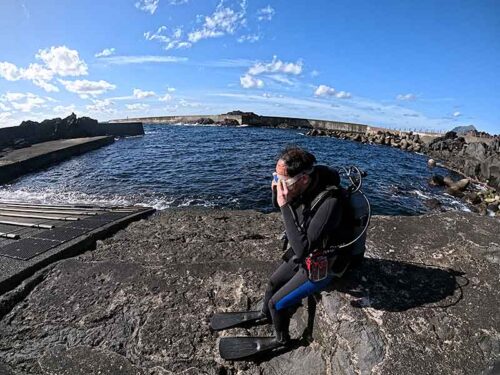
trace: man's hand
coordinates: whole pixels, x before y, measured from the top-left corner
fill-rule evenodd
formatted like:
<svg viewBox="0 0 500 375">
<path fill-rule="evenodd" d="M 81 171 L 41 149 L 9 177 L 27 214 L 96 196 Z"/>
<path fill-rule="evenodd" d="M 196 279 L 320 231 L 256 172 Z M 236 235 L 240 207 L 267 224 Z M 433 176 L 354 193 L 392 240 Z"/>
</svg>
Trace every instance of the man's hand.
<svg viewBox="0 0 500 375">
<path fill-rule="evenodd" d="M 288 202 L 288 189 L 285 182 L 284 181 L 280 179 L 277 184 L 277 201 L 280 208 Z"/>
</svg>

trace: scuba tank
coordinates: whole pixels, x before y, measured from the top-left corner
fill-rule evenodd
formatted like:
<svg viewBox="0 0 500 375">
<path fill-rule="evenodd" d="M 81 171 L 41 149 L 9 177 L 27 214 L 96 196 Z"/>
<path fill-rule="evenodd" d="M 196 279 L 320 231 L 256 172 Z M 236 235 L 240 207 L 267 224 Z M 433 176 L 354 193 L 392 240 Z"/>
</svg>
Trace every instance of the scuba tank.
<svg viewBox="0 0 500 375">
<path fill-rule="evenodd" d="M 337 196 L 343 203 L 344 214 L 342 219 L 344 223 L 348 237 L 343 243 L 333 245 L 313 251 L 306 259 L 306 267 L 310 280 L 315 282 L 320 281 L 327 277 L 327 272 L 324 270 L 326 263 L 330 269 L 336 263 L 336 270 L 332 273 L 338 276 L 342 275 L 350 264 L 355 265 L 360 263 L 363 259 L 366 248 L 366 237 L 371 215 L 371 207 L 368 199 L 364 193 L 360 190 L 362 185 L 362 180 L 367 174 L 354 166 L 340 168 L 340 174 L 346 177 L 350 181 L 350 185 L 346 187 L 336 186 L 329 186 L 323 191 L 312 201 L 311 206 L 310 213 L 314 214 L 324 200 L 329 196 Z M 350 256 L 350 260 L 345 263 L 346 259 L 339 264 L 336 260 L 338 254 L 348 252 Z"/>
<path fill-rule="evenodd" d="M 350 246 L 350 251 L 351 255 L 363 258 L 366 248 L 366 237 L 371 215 L 371 207 L 368 199 L 365 194 L 361 191 L 362 183 L 362 178 L 366 177 L 367 173 L 354 166 L 346 168 L 341 168 L 342 173 L 348 178 L 351 184 L 347 188 L 348 208 L 350 212 L 352 222 L 351 233 L 353 239 L 347 244 L 340 245 L 340 247 L 345 247 Z"/>
<path fill-rule="evenodd" d="M 363 193 L 360 192 L 352 193 L 349 199 L 349 206 L 351 207 L 353 218 L 352 234 L 355 240 L 351 247 L 351 255 L 356 256 L 363 256 L 366 249 L 366 241 L 367 231 L 364 229 L 367 228 L 370 215 L 370 211 L 369 202 L 367 205 L 367 200 Z"/>
</svg>

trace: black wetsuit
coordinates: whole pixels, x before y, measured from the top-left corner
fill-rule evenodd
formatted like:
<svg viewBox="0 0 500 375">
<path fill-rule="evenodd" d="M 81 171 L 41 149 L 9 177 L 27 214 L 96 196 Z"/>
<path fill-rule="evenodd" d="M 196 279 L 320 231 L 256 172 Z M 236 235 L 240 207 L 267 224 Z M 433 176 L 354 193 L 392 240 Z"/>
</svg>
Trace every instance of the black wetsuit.
<svg viewBox="0 0 500 375">
<path fill-rule="evenodd" d="M 338 172 L 325 166 L 316 166 L 311 176 L 311 183 L 304 193 L 292 202 L 287 203 L 280 208 L 283 216 L 286 234 L 289 244 L 289 248 L 284 257 L 284 261 L 271 277 L 265 294 L 263 312 L 272 318 L 276 332 L 288 332 L 291 309 L 297 306 L 303 298 L 325 288 L 332 281 L 332 275 L 318 282 L 313 282 L 309 280 L 307 272 L 303 264 L 306 257 L 314 250 L 322 246 L 325 238 L 329 238 L 329 243 L 340 243 L 345 233 L 342 222 L 342 205 L 340 199 L 334 196 L 327 197 L 321 204 L 312 217 L 308 212 L 312 201 L 328 186 L 340 184 Z M 338 263 L 340 267 L 349 263 L 349 255 L 344 253 Z"/>
</svg>

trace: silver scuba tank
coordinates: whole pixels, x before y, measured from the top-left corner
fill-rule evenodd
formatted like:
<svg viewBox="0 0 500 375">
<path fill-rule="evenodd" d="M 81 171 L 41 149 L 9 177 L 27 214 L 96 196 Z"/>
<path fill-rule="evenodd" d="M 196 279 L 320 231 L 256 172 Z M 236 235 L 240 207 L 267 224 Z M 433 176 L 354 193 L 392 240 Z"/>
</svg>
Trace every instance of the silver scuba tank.
<svg viewBox="0 0 500 375">
<path fill-rule="evenodd" d="M 352 193 L 349 199 L 350 199 L 349 205 L 351 206 L 352 213 L 354 221 L 352 232 L 353 239 L 357 239 L 351 244 L 351 255 L 364 255 L 366 248 L 367 225 L 370 215 L 370 207 L 366 196 L 359 190 Z"/>
</svg>

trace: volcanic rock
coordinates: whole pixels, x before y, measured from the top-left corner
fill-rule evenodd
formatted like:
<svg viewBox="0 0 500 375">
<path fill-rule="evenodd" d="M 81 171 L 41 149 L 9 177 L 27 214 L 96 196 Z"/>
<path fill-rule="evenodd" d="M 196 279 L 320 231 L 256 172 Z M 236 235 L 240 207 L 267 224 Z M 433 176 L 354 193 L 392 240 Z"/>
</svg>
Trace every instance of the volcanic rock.
<svg viewBox="0 0 500 375">
<path fill-rule="evenodd" d="M 500 355 L 500 328 L 498 275 L 500 271 L 499 219 L 461 212 L 450 212 L 410 217 L 374 217 L 368 234 L 366 259 L 362 266 L 348 273 L 321 294 L 314 319 L 312 341 L 298 341 L 291 347 L 252 361 L 228 362 L 219 357 L 217 347 L 219 337 L 231 335 L 271 335 L 271 327 L 266 325 L 214 333 L 207 326 L 213 312 L 245 310 L 254 307 L 263 294 L 268 278 L 279 263 L 282 227 L 280 214 L 245 211 L 194 209 L 169 209 L 146 220 L 133 223 L 112 237 L 98 243 L 96 249 L 52 265 L 32 292 L 0 320 L 0 370 L 17 374 L 101 374 L 113 373 L 136 374 L 354 374 L 481 374 L 498 368 Z M 305 307 L 299 307 L 291 322 L 291 335 L 297 339 L 306 331 L 308 315 Z"/>
</svg>

